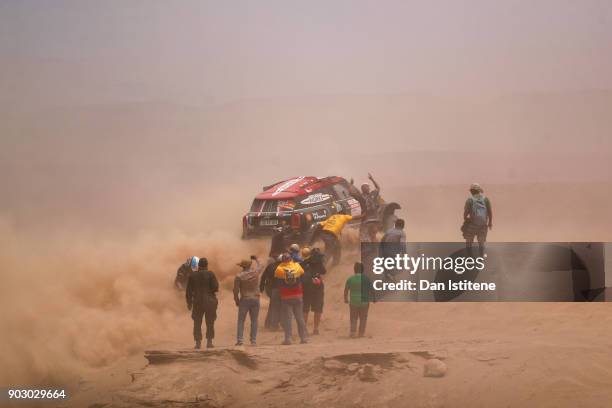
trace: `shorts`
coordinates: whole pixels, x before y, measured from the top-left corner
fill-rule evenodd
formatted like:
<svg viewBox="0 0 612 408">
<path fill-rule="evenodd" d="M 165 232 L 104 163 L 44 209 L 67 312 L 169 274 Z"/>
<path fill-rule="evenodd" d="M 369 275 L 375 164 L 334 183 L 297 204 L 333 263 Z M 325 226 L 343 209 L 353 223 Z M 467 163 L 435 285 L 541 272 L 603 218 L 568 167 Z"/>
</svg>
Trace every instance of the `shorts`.
<svg viewBox="0 0 612 408">
<path fill-rule="evenodd" d="M 488 226 L 484 225 L 485 226 L 477 226 L 470 223 L 465 223 L 462 227 L 463 237 L 469 241 L 473 241 L 476 237 L 478 242 L 485 242 L 487 237 L 488 230 Z"/>
<path fill-rule="evenodd" d="M 310 311 L 317 313 L 323 313 L 324 297 L 324 292 L 322 288 L 321 290 L 317 290 L 312 292 L 304 292 L 303 297 L 303 311 L 306 313 Z"/>
</svg>

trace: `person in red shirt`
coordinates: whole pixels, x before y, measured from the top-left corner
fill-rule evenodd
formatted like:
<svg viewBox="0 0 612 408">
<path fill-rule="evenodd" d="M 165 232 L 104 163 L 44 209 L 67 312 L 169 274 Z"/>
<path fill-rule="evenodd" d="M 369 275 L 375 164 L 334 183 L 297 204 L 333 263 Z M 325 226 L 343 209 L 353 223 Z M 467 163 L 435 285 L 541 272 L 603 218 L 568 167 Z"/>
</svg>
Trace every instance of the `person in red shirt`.
<svg viewBox="0 0 612 408">
<path fill-rule="evenodd" d="M 289 253 L 284 253 L 281 257 L 281 262 L 278 266 L 275 272 L 275 279 L 277 280 L 281 299 L 281 320 L 285 335 L 285 339 L 282 345 L 288 345 L 292 344 L 292 330 L 291 311 L 295 317 L 297 323 L 299 336 L 302 344 L 307 343 L 307 334 L 303 314 L 303 289 L 302 278 L 304 271 L 300 264 L 294 261 Z"/>
</svg>

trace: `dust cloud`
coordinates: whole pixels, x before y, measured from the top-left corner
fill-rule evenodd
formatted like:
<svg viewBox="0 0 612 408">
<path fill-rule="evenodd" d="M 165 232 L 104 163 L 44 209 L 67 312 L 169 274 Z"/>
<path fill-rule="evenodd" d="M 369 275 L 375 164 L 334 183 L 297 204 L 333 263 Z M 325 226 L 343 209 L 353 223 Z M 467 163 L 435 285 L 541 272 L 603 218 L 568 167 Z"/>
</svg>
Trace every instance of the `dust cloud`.
<svg viewBox="0 0 612 408">
<path fill-rule="evenodd" d="M 475 124 L 464 118 L 451 141 L 451 131 L 428 119 L 445 116 L 447 106 L 428 107 L 428 114 L 410 125 L 401 116 L 422 117 L 415 102 L 404 103 L 398 98 L 347 103 L 344 99 L 295 101 L 281 106 L 255 103 L 203 112 L 203 119 L 189 110 L 176 114 L 172 107 L 121 106 L 52 115 L 25 127 L 4 128 L 1 181 L 7 193 L 0 205 L 0 301 L 3 312 L 0 318 L 0 384 L 57 384 L 77 380 L 84 372 L 106 366 L 157 343 L 184 340 L 186 312 L 182 296 L 171 287 L 177 267 L 190 255 L 206 256 L 227 293 L 238 261 L 254 253 L 265 257 L 267 241 L 240 241 L 241 217 L 263 185 L 300 174 L 322 175 L 337 174 L 363 182 L 370 170 L 382 185 L 384 198 L 401 203 L 410 241 L 458 241 L 462 207 L 468 183 L 480 181 L 493 202 L 495 217 L 491 240 L 543 241 L 610 240 L 611 200 L 609 141 L 599 138 L 605 123 L 593 138 L 603 149 L 595 151 L 568 152 L 572 135 L 564 134 L 560 148 L 542 148 L 545 139 L 512 149 L 508 138 L 490 136 L 487 125 L 481 132 L 471 132 Z M 534 126 L 516 121 L 512 131 L 524 134 L 542 130 L 543 121 Z M 390 134 L 373 142 L 377 123 L 385 123 Z M 463 142 L 483 148 L 464 149 Z"/>
<path fill-rule="evenodd" d="M 176 269 L 190 255 L 206 256 L 221 282 L 222 291 L 229 291 L 236 261 L 253 253 L 265 256 L 268 243 L 261 241 L 241 241 L 238 228 L 197 233 L 184 233 L 168 230 L 141 232 L 131 238 L 129 233 L 122 237 L 92 236 L 74 229 L 68 231 L 36 234 L 18 230 L 6 216 L 0 225 L 0 267 L 3 272 L 3 283 L 0 296 L 5 312 L 1 315 L 2 335 L 2 383 L 19 384 L 62 383 L 75 380 L 84 371 L 104 366 L 160 342 L 186 340 L 185 310 L 183 297 L 171 286 Z M 499 210 L 491 237 L 498 242 L 504 238 L 530 240 L 610 239 L 610 232 L 601 227 L 612 221 L 610 209 L 600 208 L 598 213 L 574 211 L 571 205 L 555 204 L 554 196 L 562 197 L 568 187 L 548 188 L 544 194 L 536 192 L 537 188 L 526 189 L 537 204 L 524 203 L 524 186 L 508 187 L 515 195 L 494 186 L 490 196 Z M 415 240 L 457 240 L 460 211 L 453 211 L 461 205 L 464 193 L 460 187 L 436 188 L 414 188 L 387 192 L 405 204 L 403 213 L 407 220 L 409 237 Z M 581 187 L 580 201 L 587 197 L 603 202 L 612 198 L 609 186 Z M 520 209 L 523 205 L 531 210 L 524 219 L 512 221 L 516 211 L 512 207 Z M 240 214 L 229 212 L 214 215 L 238 221 Z M 345 239 L 353 246 L 357 234 L 347 233 Z M 436 204 L 428 206 L 422 197 L 429 197 Z M 549 214 L 539 218 L 535 216 L 547 210 Z"/>
<path fill-rule="evenodd" d="M 66 235 L 31 237 L 16 231 L 9 221 L 3 219 L 1 230 L 0 268 L 3 272 L 2 299 L 4 313 L 1 318 L 2 334 L 1 375 L 0 384 L 51 384 L 66 383 L 87 368 L 101 367 L 157 341 L 172 340 L 185 331 L 181 324 L 186 314 L 184 299 L 172 286 L 175 270 L 191 254 L 209 257 L 211 269 L 216 272 L 224 287 L 229 285 L 223 280 L 235 271 L 234 265 L 243 254 L 261 252 L 261 245 L 256 242 L 243 242 L 235 235 L 224 232 L 190 235 L 176 233 L 158 234 L 143 234 L 132 240 L 110 240 L 99 237 L 92 239 L 72 230 Z"/>
</svg>

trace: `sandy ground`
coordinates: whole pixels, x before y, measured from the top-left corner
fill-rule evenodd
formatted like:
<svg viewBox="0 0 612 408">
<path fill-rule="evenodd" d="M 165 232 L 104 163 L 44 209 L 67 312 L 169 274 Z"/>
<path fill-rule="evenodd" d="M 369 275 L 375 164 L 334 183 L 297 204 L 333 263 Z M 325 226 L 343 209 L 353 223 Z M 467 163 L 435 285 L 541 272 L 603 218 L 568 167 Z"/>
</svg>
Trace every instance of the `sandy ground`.
<svg viewBox="0 0 612 408">
<path fill-rule="evenodd" d="M 281 334 L 262 331 L 256 348 L 234 349 L 237 312 L 230 291 L 237 261 L 254 253 L 264 257 L 268 243 L 240 241 L 241 217 L 263 185 L 298 175 L 341 175 L 364 183 L 370 171 L 381 185 L 384 198 L 401 203 L 409 241 L 457 241 L 468 184 L 479 181 L 494 204 L 495 218 L 491 241 L 612 241 L 612 93 L 609 89 L 610 43 L 599 33 L 611 16 L 604 6 L 590 7 L 546 5 L 507 8 L 509 18 L 543 6 L 545 19 L 521 19 L 527 25 L 520 35 L 491 5 L 480 9 L 492 18 L 453 22 L 447 6 L 430 8 L 443 17 L 429 24 L 413 6 L 403 8 L 426 32 L 444 22 L 460 45 L 450 57 L 471 67 L 464 80 L 459 66 L 440 64 L 443 48 L 420 47 L 428 38 L 400 36 L 386 7 L 368 5 L 366 18 L 334 20 L 334 13 L 358 17 L 358 6 L 345 11 L 328 6 L 320 16 L 300 7 L 295 24 L 284 24 L 282 7 L 255 8 L 198 6 L 193 10 L 175 6 L 166 13 L 156 5 L 97 6 L 65 7 L 55 4 L 47 11 L 17 2 L 0 2 L 0 47 L 0 187 L 0 386 L 66 388 L 71 399 L 54 405 L 66 407 L 328 406 L 505 407 L 612 407 L 611 312 L 609 304 L 449 303 L 387 303 L 372 305 L 366 339 L 348 339 L 348 308 L 342 301 L 343 283 L 352 272 L 353 254 L 326 278 L 326 305 L 321 334 L 306 345 L 280 346 Z M 207 256 L 222 285 L 215 351 L 192 353 L 191 316 L 172 284 L 177 267 L 191 255 Z M 185 351 L 181 360 L 149 365 L 144 356 L 147 350 Z M 448 367 L 441 378 L 423 377 L 424 366 L 435 357 Z M 498 56 L 467 47 L 473 34 L 491 44 Z M 410 62 L 395 82 L 387 72 L 405 60 Z M 506 30 L 512 37 L 483 37 L 492 28 Z M 442 46 L 445 32 L 437 29 L 430 39 Z M 371 23 L 379 20 L 384 27 L 381 38 Z M 584 32 L 572 19 L 580 20 L 592 31 Z M 395 40 L 411 48 L 394 49 Z"/>
<path fill-rule="evenodd" d="M 348 307 L 341 302 L 343 283 L 350 270 L 347 264 L 330 272 L 326 282 L 326 305 L 321 335 L 311 337 L 308 345 L 281 346 L 282 333 L 262 331 L 258 338 L 258 347 L 233 347 L 235 314 L 229 293 L 223 293 L 215 350 L 192 352 L 189 334 L 190 322 L 186 313 L 184 324 L 185 342 L 158 344 L 153 349 L 172 352 L 185 351 L 185 359 L 150 365 L 140 356 L 125 360 L 109 371 L 101 372 L 82 383 L 82 391 L 70 402 L 72 406 L 124 407 L 135 406 L 173 407 L 259 406 L 274 407 L 297 403 L 304 406 L 477 407 L 608 407 L 612 398 L 612 342 L 612 305 L 605 303 L 585 304 L 539 303 L 379 303 L 372 305 L 366 338 L 351 340 L 348 336 Z M 424 377 L 424 365 L 433 358 L 443 361 L 448 369 L 442 378 Z"/>
<path fill-rule="evenodd" d="M 3 370 L 0 377 L 21 384 L 60 384 L 68 388 L 70 399 L 55 405 L 63 407 L 183 407 L 320 405 L 324 406 L 509 407 L 609 407 L 612 396 L 612 305 L 605 303 L 379 303 L 371 306 L 366 339 L 348 338 L 348 308 L 342 301 L 343 285 L 358 254 L 348 249 L 343 263 L 326 276 L 326 303 L 320 336 L 311 336 L 308 345 L 281 346 L 282 333 L 260 330 L 257 347 L 234 348 L 237 312 L 230 291 L 236 260 L 250 253 L 265 254 L 267 242 L 253 241 L 241 242 L 233 230 L 201 235 L 169 233 L 130 240 L 88 241 L 71 237 L 57 241 L 57 247 L 43 236 L 41 248 L 5 226 L 4 261 L 9 269 L 40 260 L 23 257 L 30 251 L 43 252 L 49 260 L 31 297 L 7 295 L 14 308 L 4 316 L 8 337 L 3 337 Z M 610 184 L 487 185 L 497 211 L 491 240 L 543 241 L 612 240 L 607 226 L 612 216 L 607 206 Z M 222 284 L 214 350 L 193 352 L 191 336 L 192 322 L 181 295 L 170 286 L 177 265 L 192 253 L 206 253 Z M 456 237 L 465 193 L 463 186 L 412 186 L 388 192 L 402 204 L 409 239 L 416 241 L 451 240 Z M 182 352 L 182 358 L 161 364 L 149 364 L 143 355 L 150 350 Z M 443 362 L 447 371 L 442 378 L 424 377 L 424 367 L 432 358 Z M 27 275 L 11 274 L 11 288 L 31 283 Z M 227 214 L 239 213 L 239 204 L 229 204 Z M 263 297 L 261 322 L 268 303 Z"/>
</svg>

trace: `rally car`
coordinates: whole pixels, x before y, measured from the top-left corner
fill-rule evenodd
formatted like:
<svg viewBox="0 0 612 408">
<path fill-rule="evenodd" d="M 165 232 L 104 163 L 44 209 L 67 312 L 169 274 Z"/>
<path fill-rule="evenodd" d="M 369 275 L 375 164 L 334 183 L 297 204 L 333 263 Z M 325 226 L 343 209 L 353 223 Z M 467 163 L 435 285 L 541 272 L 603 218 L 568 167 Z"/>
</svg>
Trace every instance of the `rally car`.
<svg viewBox="0 0 612 408">
<path fill-rule="evenodd" d="M 281 181 L 265 187 L 254 199 L 250 209 L 243 217 L 243 238 L 270 235 L 283 224 L 290 226 L 294 234 L 298 236 L 307 234 L 313 224 L 326 220 L 330 216 L 346 209 L 352 216 L 359 216 L 362 212 L 362 201 L 359 191 L 342 177 L 334 176 L 322 177 L 302 176 Z M 400 208 L 397 203 L 381 203 L 379 217 L 381 228 L 388 228 L 395 218 L 394 211 Z M 361 221 L 357 219 L 350 224 L 357 224 Z"/>
</svg>

